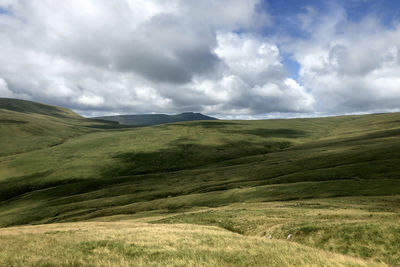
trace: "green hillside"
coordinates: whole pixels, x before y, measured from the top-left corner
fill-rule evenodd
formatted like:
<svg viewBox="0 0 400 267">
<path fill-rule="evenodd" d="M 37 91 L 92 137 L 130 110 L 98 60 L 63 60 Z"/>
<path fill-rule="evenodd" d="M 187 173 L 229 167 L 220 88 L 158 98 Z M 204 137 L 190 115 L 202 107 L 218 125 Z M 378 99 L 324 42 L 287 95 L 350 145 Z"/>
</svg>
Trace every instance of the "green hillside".
<svg viewBox="0 0 400 267">
<path fill-rule="evenodd" d="M 27 114 L 38 114 L 57 117 L 72 118 L 80 118 L 80 116 L 68 109 L 62 107 L 50 105 L 43 104 L 35 102 L 25 100 L 5 98 L 0 98 L 0 109 L 12 111 L 19 112 Z"/>
<path fill-rule="evenodd" d="M 73 228 L 78 230 L 82 221 L 104 222 L 106 229 L 114 229 L 116 223 L 124 221 L 143 224 L 143 228 L 156 227 L 160 233 L 181 227 L 188 227 L 196 233 L 202 229 L 217 229 L 228 235 L 219 241 L 215 236 L 204 235 L 204 242 L 177 248 L 170 244 L 173 255 L 165 250 L 154 250 L 155 239 L 137 248 L 148 258 L 139 258 L 145 263 L 163 262 L 170 265 L 184 265 L 185 261 L 193 265 L 203 261 L 215 264 L 222 258 L 221 265 L 229 265 L 230 256 L 219 250 L 212 257 L 208 254 L 218 242 L 226 245 L 234 235 L 247 245 L 249 253 L 257 255 L 255 265 L 263 265 L 267 256 L 252 248 L 259 246 L 268 250 L 268 246 L 279 246 L 274 259 L 288 251 L 298 250 L 300 259 L 293 258 L 292 265 L 314 265 L 314 256 L 301 258 L 312 250 L 321 252 L 319 266 L 326 266 L 325 262 L 332 257 L 331 266 L 351 266 L 381 264 L 400 265 L 400 225 L 400 113 L 303 119 L 291 119 L 248 121 L 205 121 L 183 122 L 147 127 L 118 129 L 117 125 L 83 118 L 67 110 L 57 108 L 45 114 L 31 111 L 21 111 L 16 105 L 2 105 L 0 112 L 0 226 L 5 227 L 27 224 L 44 224 L 75 221 Z M 104 234 L 98 239 L 95 232 L 88 233 L 92 239 L 83 244 L 85 237 L 77 236 L 76 242 L 90 248 L 78 256 L 85 259 L 95 249 L 111 251 L 110 257 L 97 265 L 117 264 L 116 255 L 126 259 L 138 252 L 127 246 L 128 242 L 145 242 L 118 238 L 124 233 L 116 231 L 112 236 Z M 22 227 L 0 229 L 0 234 L 34 246 L 36 240 L 46 238 L 51 245 L 56 239 L 34 231 L 50 226 L 29 226 L 33 233 L 24 238 Z M 0 262 L 6 258 L 23 265 L 10 247 L 5 254 L 0 254 Z M 63 230 L 54 230 L 57 237 L 72 236 Z M 243 256 L 242 266 L 250 264 L 250 259 Z M 67 246 L 74 247 L 74 239 L 66 239 Z M 331 252 L 346 255 L 340 261 L 338 254 L 326 255 Z M 190 252 L 189 247 L 194 245 L 200 251 Z M 43 255 L 41 264 L 52 261 Z M 173 233 L 178 236 L 185 235 L 181 232 Z M 57 265 L 67 262 L 52 262 Z"/>
<path fill-rule="evenodd" d="M 208 120 L 217 120 L 214 118 L 199 113 L 187 112 L 186 113 L 176 114 L 178 115 L 155 114 L 128 115 L 105 116 L 101 117 L 97 117 L 94 119 L 98 119 L 117 122 L 123 125 L 146 126 L 156 125 L 170 123 L 191 121 Z"/>
<path fill-rule="evenodd" d="M 68 109 L 60 107 L 42 104 L 29 101 L 14 99 L 0 98 L 0 156 L 11 155 L 59 145 L 68 139 L 96 131 L 96 129 L 109 128 L 120 128 L 117 124 L 105 121 L 86 119 Z"/>
</svg>

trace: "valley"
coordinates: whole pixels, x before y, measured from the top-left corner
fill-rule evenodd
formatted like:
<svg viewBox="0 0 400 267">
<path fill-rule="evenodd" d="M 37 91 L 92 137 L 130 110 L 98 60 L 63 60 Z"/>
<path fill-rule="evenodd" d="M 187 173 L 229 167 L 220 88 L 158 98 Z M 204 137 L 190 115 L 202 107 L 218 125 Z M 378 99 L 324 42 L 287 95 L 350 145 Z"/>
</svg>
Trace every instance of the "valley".
<svg viewBox="0 0 400 267">
<path fill-rule="evenodd" d="M 400 113 L 360 115 L 302 119 L 284 119 L 245 121 L 216 120 L 179 122 L 145 127 L 126 126 L 111 122 L 84 118 L 67 109 L 24 101 L 0 99 L 0 231 L 1 241 L 0 262 L 6 265 L 85 265 L 91 262 L 94 266 L 115 265 L 129 265 L 133 260 L 139 265 L 157 265 L 186 266 L 202 264 L 230 266 L 233 262 L 243 266 L 309 265 L 318 266 L 395 266 L 399 264 L 400 220 Z M 36 255 L 37 250 L 48 252 Z"/>
</svg>

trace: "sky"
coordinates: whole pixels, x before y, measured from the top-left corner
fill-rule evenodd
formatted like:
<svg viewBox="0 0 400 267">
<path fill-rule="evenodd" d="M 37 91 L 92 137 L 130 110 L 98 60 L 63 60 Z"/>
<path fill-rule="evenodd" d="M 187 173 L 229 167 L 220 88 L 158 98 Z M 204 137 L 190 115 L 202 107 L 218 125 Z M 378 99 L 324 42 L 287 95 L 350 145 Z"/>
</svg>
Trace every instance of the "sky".
<svg viewBox="0 0 400 267">
<path fill-rule="evenodd" d="M 85 116 L 125 114 L 160 113 L 174 114 L 191 111 L 227 119 L 247 119 L 303 117 L 400 111 L 400 0 L 168 0 L 74 0 L 64 1 L 42 0 L 0 0 L 0 97 L 18 98 L 67 107 Z"/>
</svg>

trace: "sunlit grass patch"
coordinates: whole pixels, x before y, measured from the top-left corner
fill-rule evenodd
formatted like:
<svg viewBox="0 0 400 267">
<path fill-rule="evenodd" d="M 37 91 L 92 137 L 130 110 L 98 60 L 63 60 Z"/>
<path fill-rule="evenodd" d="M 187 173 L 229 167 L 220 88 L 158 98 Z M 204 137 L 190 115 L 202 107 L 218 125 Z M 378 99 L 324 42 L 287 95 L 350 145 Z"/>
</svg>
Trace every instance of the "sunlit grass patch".
<svg viewBox="0 0 400 267">
<path fill-rule="evenodd" d="M 274 240 L 268 240 L 264 238 L 243 236 L 219 228 L 203 226 L 183 225 L 152 225 L 140 223 L 119 222 L 99 223 L 75 223 L 6 228 L 0 230 L 0 244 L 3 248 L 0 253 L 0 261 L 3 265 L 24 266 L 50 265 L 101 266 L 111 265 L 116 266 L 231 266 L 350 266 L 385 266 L 381 264 L 310 248 L 290 242 Z"/>
</svg>

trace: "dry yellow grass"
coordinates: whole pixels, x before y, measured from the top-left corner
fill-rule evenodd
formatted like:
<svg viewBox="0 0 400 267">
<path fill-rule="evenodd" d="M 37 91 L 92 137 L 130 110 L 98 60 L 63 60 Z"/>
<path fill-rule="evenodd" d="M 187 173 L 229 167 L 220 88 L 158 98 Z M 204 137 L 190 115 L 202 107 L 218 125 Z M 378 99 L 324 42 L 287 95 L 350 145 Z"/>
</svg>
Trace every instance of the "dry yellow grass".
<svg viewBox="0 0 400 267">
<path fill-rule="evenodd" d="M 226 266 L 370 266 L 386 266 L 382 264 L 311 248 L 287 241 L 271 240 L 259 237 L 242 236 L 217 227 L 182 224 L 169 225 L 140 223 L 129 221 L 117 222 L 87 222 L 13 227 L 0 229 L 0 266 L 35 266 L 39 265 L 54 266 L 67 265 L 82 266 Z"/>
</svg>

